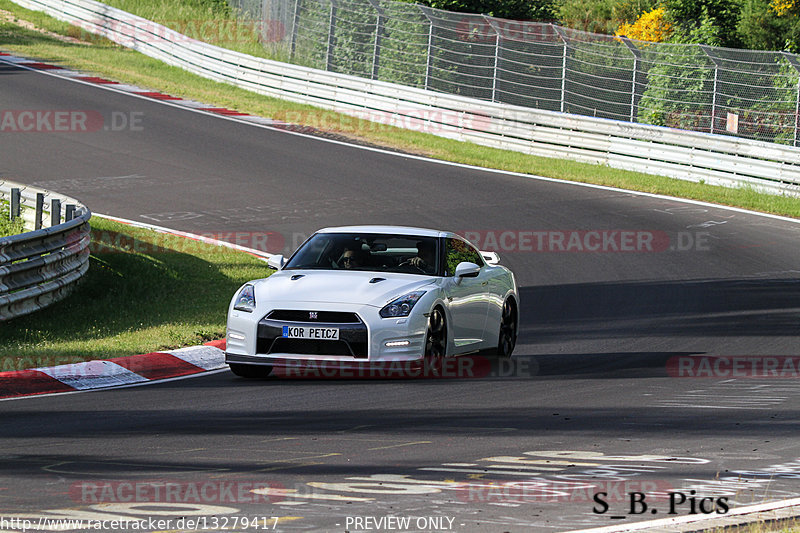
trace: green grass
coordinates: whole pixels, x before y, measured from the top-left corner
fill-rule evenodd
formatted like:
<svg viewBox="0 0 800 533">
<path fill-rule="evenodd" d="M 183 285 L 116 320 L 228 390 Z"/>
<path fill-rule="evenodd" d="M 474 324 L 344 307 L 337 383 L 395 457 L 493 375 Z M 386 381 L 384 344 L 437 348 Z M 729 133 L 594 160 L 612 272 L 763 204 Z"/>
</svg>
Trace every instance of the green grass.
<svg viewBox="0 0 800 533">
<path fill-rule="evenodd" d="M 800 199 L 761 194 L 750 190 L 719 187 L 564 160 L 530 156 L 518 153 L 488 148 L 364 121 L 332 112 L 267 97 L 201 78 L 100 39 L 92 38 L 91 45 L 65 43 L 35 31 L 21 29 L 11 23 L 0 23 L 0 48 L 21 54 L 59 63 L 144 87 L 254 114 L 316 126 L 351 138 L 436 158 L 486 167 L 706 201 L 800 218 Z M 212 0 L 188 0 L 158 3 L 154 0 L 112 0 L 120 7 L 167 21 L 178 27 L 190 20 L 212 17 L 227 21 L 231 17 Z M 65 35 L 80 36 L 81 31 L 41 14 L 22 9 L 8 0 L 0 0 L 0 8 L 12 12 L 21 19 L 30 21 L 40 28 Z"/>
<path fill-rule="evenodd" d="M 94 217 L 92 221 L 94 247 L 90 260 L 90 269 L 78 288 L 65 299 L 41 311 L 5 322 L 0 328 L 0 370 L 13 370 L 142 353 L 188 346 L 224 337 L 227 306 L 238 287 L 248 280 L 266 276 L 270 271 L 264 262 L 242 252 L 125 225 Z"/>
<path fill-rule="evenodd" d="M 23 232 L 23 221 L 20 217 L 13 221 L 10 220 L 9 212 L 10 208 L 8 203 L 0 200 L 0 237 L 4 237 L 18 234 Z"/>
</svg>

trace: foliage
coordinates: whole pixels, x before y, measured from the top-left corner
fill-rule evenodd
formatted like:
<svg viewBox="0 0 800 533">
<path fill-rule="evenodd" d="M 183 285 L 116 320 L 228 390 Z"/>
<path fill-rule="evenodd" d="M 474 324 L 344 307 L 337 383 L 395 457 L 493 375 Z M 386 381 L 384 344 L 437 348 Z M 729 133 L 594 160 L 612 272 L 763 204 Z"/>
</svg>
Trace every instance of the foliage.
<svg viewBox="0 0 800 533">
<path fill-rule="evenodd" d="M 10 207 L 8 203 L 4 202 L 0 202 L 0 237 L 15 235 L 23 232 L 24 231 L 22 218 L 18 218 L 13 221 L 10 220 Z"/>
<path fill-rule="evenodd" d="M 664 42 L 669 36 L 672 29 L 672 25 L 666 18 L 666 12 L 662 6 L 651 11 L 644 13 L 632 24 L 624 23 L 619 27 L 615 34 L 619 36 L 625 36 L 631 39 L 654 42 Z"/>
<path fill-rule="evenodd" d="M 798 5 L 797 0 L 771 0 L 769 6 L 769 10 L 780 16 L 786 15 L 796 10 Z"/>
<path fill-rule="evenodd" d="M 781 50 L 794 51 L 795 46 L 788 45 L 787 40 L 791 32 L 792 21 L 790 17 L 779 16 L 772 8 L 773 1 L 767 0 L 744 0 L 737 27 L 737 31 L 743 45 L 750 49 L 773 50 Z M 791 42 L 797 42 L 793 38 Z"/>
<path fill-rule="evenodd" d="M 639 104 L 638 118 L 640 122 L 656 125 L 701 131 L 710 131 L 710 120 L 711 94 L 714 72 L 713 66 L 698 46 L 674 46 L 665 54 L 658 54 L 648 72 L 648 86 Z"/>
<path fill-rule="evenodd" d="M 740 43 L 736 29 L 740 9 L 739 0 L 663 0 L 663 4 L 676 29 L 674 36 L 674 42 L 687 43 L 696 43 L 714 46 L 737 47 Z"/>
<path fill-rule="evenodd" d="M 517 20 L 529 20 L 546 21 L 553 20 L 555 16 L 555 0 L 403 0 L 438 9 L 463 13 L 483 14 L 501 18 Z"/>
<path fill-rule="evenodd" d="M 564 26 L 590 32 L 609 34 L 613 34 L 620 24 L 635 20 L 644 12 L 649 11 L 657 7 L 657 0 L 595 0 L 591 1 L 581 0 L 558 0 L 556 11 L 557 18 Z"/>
<path fill-rule="evenodd" d="M 795 0 L 744 0 L 737 29 L 744 46 L 755 49 L 774 50 L 781 50 L 794 53 L 800 52 L 800 4 Z"/>
</svg>

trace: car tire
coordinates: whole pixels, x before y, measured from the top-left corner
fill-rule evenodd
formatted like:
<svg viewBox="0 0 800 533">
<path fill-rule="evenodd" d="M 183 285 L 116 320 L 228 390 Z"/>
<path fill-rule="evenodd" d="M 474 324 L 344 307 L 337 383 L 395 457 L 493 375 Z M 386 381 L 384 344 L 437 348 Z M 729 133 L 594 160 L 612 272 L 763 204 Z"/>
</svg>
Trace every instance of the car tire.
<svg viewBox="0 0 800 533">
<path fill-rule="evenodd" d="M 516 306 L 514 300 L 510 298 L 505 301 L 502 309 L 497 348 L 496 355 L 502 358 L 507 358 L 511 357 L 513 351 L 517 340 L 517 325 Z"/>
<path fill-rule="evenodd" d="M 251 365 L 245 364 L 229 363 L 230 370 L 236 375 L 245 378 L 263 378 L 268 377 L 272 370 L 272 366 L 266 365 Z"/>
<path fill-rule="evenodd" d="M 428 322 L 425 339 L 424 358 L 434 358 L 445 357 L 447 352 L 447 327 L 445 315 L 441 308 L 435 307 L 428 316 Z"/>
</svg>

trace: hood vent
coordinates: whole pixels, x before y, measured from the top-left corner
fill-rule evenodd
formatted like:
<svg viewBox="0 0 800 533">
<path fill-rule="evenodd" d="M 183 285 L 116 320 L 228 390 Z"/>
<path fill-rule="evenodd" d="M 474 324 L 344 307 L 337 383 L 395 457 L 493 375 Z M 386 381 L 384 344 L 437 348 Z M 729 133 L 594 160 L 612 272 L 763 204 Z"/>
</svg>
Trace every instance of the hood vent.
<svg viewBox="0 0 800 533">
<path fill-rule="evenodd" d="M 299 279 L 305 276 L 304 274 L 296 274 L 292 276 L 291 277 L 290 279 L 294 281 L 295 280 Z"/>
<path fill-rule="evenodd" d="M 370 279 L 369 283 L 372 284 L 378 283 L 382 281 L 385 281 L 385 278 L 377 277 Z"/>
</svg>

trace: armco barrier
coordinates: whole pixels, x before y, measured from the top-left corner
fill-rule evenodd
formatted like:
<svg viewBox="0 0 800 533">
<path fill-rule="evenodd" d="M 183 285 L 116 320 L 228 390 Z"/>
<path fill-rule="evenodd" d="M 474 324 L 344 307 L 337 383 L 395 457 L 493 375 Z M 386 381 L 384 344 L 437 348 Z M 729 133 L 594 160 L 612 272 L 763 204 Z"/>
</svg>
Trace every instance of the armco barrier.
<svg viewBox="0 0 800 533">
<path fill-rule="evenodd" d="M 530 154 L 571 159 L 689 180 L 729 186 L 749 186 L 770 193 L 800 195 L 800 149 L 766 142 L 546 111 L 489 102 L 324 71 L 257 58 L 197 41 L 158 24 L 92 0 L 14 0 L 18 5 L 42 11 L 150 56 L 210 79 L 228 83 L 262 94 L 373 119 L 432 132 L 442 136 Z"/>
<path fill-rule="evenodd" d="M 89 266 L 90 220 L 91 214 L 88 208 L 70 197 L 7 181 L 0 180 L 0 198 L 9 202 L 13 189 L 19 189 L 25 224 L 36 224 L 33 220 L 38 196 L 40 204 L 48 214 L 39 224 L 42 228 L 17 235 L 0 238 L 0 321 L 31 313 L 65 297 L 86 272 Z M 67 221 L 61 223 L 60 208 L 65 207 Z M 56 223 L 45 227 L 47 221 Z"/>
</svg>

